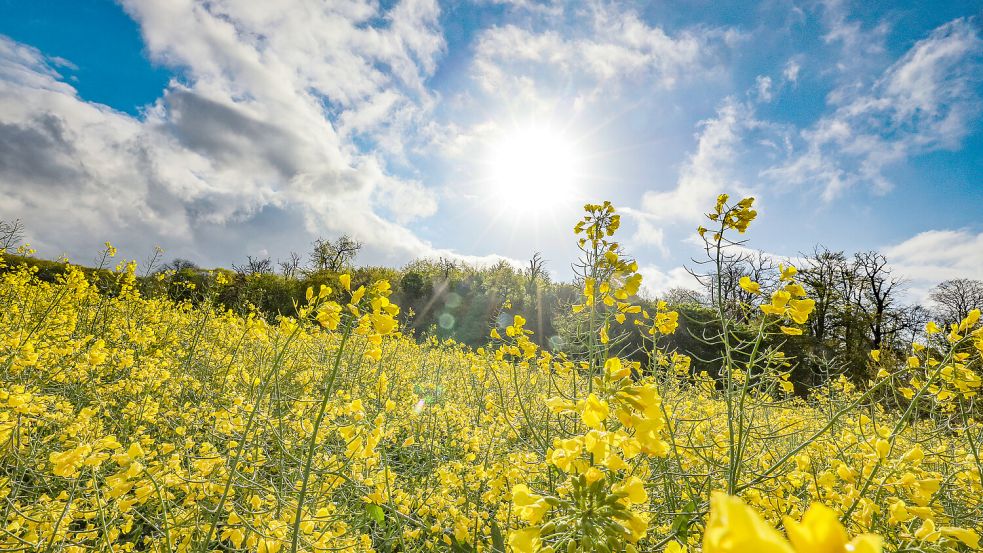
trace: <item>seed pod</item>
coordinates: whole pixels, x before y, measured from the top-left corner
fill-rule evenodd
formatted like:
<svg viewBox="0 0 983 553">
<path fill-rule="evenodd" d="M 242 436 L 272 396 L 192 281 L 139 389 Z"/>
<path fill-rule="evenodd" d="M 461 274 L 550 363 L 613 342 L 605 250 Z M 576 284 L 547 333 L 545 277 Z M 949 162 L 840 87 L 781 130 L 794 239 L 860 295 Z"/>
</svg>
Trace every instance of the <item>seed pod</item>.
<svg viewBox="0 0 983 553">
<path fill-rule="evenodd" d="M 625 491 L 620 491 L 616 492 L 610 494 L 605 497 L 605 503 L 610 504 L 617 504 L 621 500 L 629 496 Z"/>
<path fill-rule="evenodd" d="M 600 493 L 605 483 L 605 479 L 599 479 L 590 485 L 589 489 L 590 493 L 600 496 Z"/>
</svg>

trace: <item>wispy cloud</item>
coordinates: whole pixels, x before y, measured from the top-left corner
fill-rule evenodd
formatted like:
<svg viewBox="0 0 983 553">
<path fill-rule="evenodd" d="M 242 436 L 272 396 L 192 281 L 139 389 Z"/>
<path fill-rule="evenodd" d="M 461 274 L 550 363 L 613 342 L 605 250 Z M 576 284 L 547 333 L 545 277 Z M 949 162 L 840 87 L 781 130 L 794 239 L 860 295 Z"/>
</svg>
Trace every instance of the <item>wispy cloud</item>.
<svg viewBox="0 0 983 553">
<path fill-rule="evenodd" d="M 719 107 L 715 116 L 700 123 L 696 149 L 681 167 L 679 177 L 674 187 L 667 191 L 647 191 L 642 198 L 642 209 L 648 216 L 661 221 L 678 221 L 695 222 L 701 220 L 707 208 L 721 192 L 743 193 L 748 189 L 740 180 L 734 169 L 740 158 L 740 151 L 747 131 L 757 125 L 749 106 L 729 96 Z"/>
<path fill-rule="evenodd" d="M 601 2 L 591 2 L 570 9 L 566 17 L 578 21 L 576 25 L 558 25 L 544 30 L 512 24 L 490 28 L 480 34 L 472 69 L 474 77 L 485 92 L 509 96 L 517 102 L 534 102 L 566 96 L 572 106 L 580 109 L 617 93 L 632 84 L 650 89 L 671 89 L 681 81 L 698 79 L 719 68 L 719 53 L 741 39 L 741 34 L 731 29 L 697 28 L 670 33 L 658 26 L 648 25 L 635 11 Z"/>
<path fill-rule="evenodd" d="M 839 87 L 831 93 L 829 99 L 833 111 L 799 134 L 794 155 L 787 162 L 763 171 L 763 177 L 793 185 L 820 185 L 824 199 L 832 200 L 848 188 L 861 184 L 872 186 L 876 191 L 885 192 L 892 186 L 883 170 L 913 156 L 935 150 L 957 148 L 979 114 L 981 105 L 978 89 L 983 42 L 974 21 L 959 18 L 936 29 L 926 38 L 919 41 L 866 89 Z M 857 28 L 844 24 L 835 36 L 850 41 Z"/>
</svg>

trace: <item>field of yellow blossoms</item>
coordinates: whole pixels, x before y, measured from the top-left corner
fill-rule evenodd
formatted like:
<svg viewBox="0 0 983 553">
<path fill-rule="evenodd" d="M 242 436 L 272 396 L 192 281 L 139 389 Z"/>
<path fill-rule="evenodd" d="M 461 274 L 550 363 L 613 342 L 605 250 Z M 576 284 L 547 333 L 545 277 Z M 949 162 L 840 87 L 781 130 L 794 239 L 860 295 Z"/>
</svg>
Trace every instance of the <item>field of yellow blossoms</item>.
<svg viewBox="0 0 983 553">
<path fill-rule="evenodd" d="M 914 344 L 906 362 L 871 354 L 873 380 L 860 387 L 840 379 L 806 396 L 794 394 L 787 374 L 794 363 L 764 338 L 799 333 L 814 307 L 790 267 L 783 267 L 777 290 L 742 278 L 742 288 L 765 297 L 753 337 L 736 333 L 721 313 L 722 358 L 709 365 L 657 347 L 659 336 L 675 332 L 679 316 L 663 304 L 651 312 L 631 303 L 642 283 L 635 264 L 613 240 L 620 218 L 609 203 L 589 206 L 575 229 L 581 250 L 583 295 L 572 309 L 582 319 L 584 353 L 568 357 L 539 349 L 519 315 L 503 328 L 490 328 L 489 346 L 475 351 L 452 342 L 417 342 L 400 333 L 387 282 L 359 283 L 342 274 L 339 289 L 310 290 L 294 316 L 276 322 L 139 296 L 131 263 L 116 271 L 119 293 L 105 295 L 76 268 L 55 284 L 41 282 L 29 268 L 7 268 L 0 288 L 0 551 L 82 552 L 343 551 L 671 551 L 782 553 L 978 550 L 983 523 L 983 430 L 977 420 L 983 341 L 979 310 L 951 328 L 932 327 L 946 347 Z M 722 195 L 699 231 L 712 261 L 756 218 L 751 198 L 732 204 Z M 626 325 L 643 325 L 651 339 L 652 367 L 617 357 L 617 336 Z"/>
</svg>

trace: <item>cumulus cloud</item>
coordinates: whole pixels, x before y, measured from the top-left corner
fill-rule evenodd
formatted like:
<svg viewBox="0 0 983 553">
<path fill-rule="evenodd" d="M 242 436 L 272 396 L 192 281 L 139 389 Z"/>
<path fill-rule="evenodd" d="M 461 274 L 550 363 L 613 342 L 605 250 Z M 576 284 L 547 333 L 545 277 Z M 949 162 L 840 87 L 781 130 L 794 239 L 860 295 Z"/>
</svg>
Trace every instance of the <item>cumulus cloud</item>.
<svg viewBox="0 0 983 553">
<path fill-rule="evenodd" d="M 957 230 L 931 230 L 920 233 L 897 244 L 882 249 L 893 267 L 909 282 L 910 293 L 917 298 L 922 299 L 927 296 L 929 290 L 941 281 L 960 278 L 983 279 L 983 232 L 975 233 L 965 229 Z"/>
<path fill-rule="evenodd" d="M 178 75 L 137 118 L 85 100 L 58 73 L 59 62 L 30 47 L 0 36 L 0 192 L 9 199 L 0 208 L 0 217 L 21 217 L 30 223 L 35 244 L 70 253 L 89 253 L 93 244 L 127 231 L 122 241 L 147 252 L 155 236 L 177 243 L 194 243 L 210 225 L 236 225 L 271 207 L 301 215 L 310 234 L 351 232 L 381 255 L 405 257 L 430 254 L 435 250 L 404 226 L 409 222 L 436 212 L 436 195 L 422 182 L 396 176 L 390 169 L 416 140 L 413 129 L 428 118 L 436 99 L 424 83 L 433 73 L 445 45 L 438 24 L 439 8 L 433 0 L 404 0 L 385 12 L 376 3 L 293 0 L 289 6 L 279 3 L 193 2 L 189 0 L 124 0 L 123 7 L 139 25 L 150 59 L 174 70 Z"/>
<path fill-rule="evenodd" d="M 683 267 L 675 267 L 665 270 L 653 265 L 640 266 L 639 271 L 643 279 L 642 290 L 651 297 L 657 297 L 674 288 L 680 288 L 697 291 L 702 291 L 704 287 Z"/>
<path fill-rule="evenodd" d="M 795 153 L 787 162 L 767 170 L 762 174 L 776 181 L 796 185 L 816 184 L 822 187 L 824 199 L 831 200 L 850 187 L 865 183 L 881 193 L 889 190 L 892 184 L 884 175 L 884 170 L 913 156 L 940 149 L 956 149 L 970 130 L 970 124 L 980 113 L 981 104 L 978 91 L 983 45 L 977 26 L 971 20 L 957 19 L 941 26 L 919 41 L 889 68 L 869 87 L 844 86 L 836 89 L 829 96 L 832 112 L 801 132 Z M 856 40 L 857 27 L 841 22 L 832 38 L 849 42 Z"/>
</svg>

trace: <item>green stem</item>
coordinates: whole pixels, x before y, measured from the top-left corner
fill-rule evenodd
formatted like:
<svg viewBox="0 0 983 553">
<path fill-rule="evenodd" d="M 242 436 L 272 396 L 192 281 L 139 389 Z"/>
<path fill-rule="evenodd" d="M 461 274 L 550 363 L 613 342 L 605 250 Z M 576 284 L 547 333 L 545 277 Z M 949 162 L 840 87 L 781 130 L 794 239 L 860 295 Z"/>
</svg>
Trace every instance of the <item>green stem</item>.
<svg viewBox="0 0 983 553">
<path fill-rule="evenodd" d="M 303 509 L 307 491 L 314 453 L 317 445 L 317 437 L 331 394 L 331 390 L 339 370 L 341 358 L 346 344 L 351 332 L 351 324 L 346 329 L 338 348 L 330 375 L 322 392 L 322 398 L 311 434 L 305 461 L 301 487 L 299 493 L 294 522 L 290 553 L 296 553 L 298 547 L 300 527 L 302 520 Z"/>
</svg>

